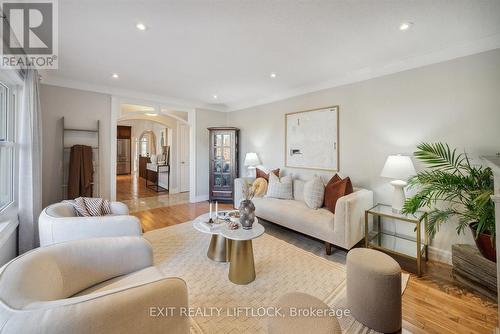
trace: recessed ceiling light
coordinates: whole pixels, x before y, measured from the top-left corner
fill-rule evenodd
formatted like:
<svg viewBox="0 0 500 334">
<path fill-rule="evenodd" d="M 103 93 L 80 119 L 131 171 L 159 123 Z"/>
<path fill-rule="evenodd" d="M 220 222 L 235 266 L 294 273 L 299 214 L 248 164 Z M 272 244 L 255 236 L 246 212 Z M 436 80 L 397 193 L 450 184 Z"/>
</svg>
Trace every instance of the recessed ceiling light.
<svg viewBox="0 0 500 334">
<path fill-rule="evenodd" d="M 142 31 L 143 31 L 147 30 L 147 26 L 145 24 L 141 23 L 137 23 L 136 26 L 136 28 Z"/>
<path fill-rule="evenodd" d="M 153 116 L 154 117 L 159 115 L 156 113 L 145 113 L 146 116 Z"/>
<path fill-rule="evenodd" d="M 270 75 L 271 78 L 276 78 L 277 76 L 276 72 L 271 72 Z"/>
<path fill-rule="evenodd" d="M 402 22 L 399 28 L 402 32 L 403 31 L 408 30 L 413 24 L 412 22 Z"/>
<path fill-rule="evenodd" d="M 112 76 L 112 78 L 116 79 L 120 77 L 119 76 L 117 73 L 113 73 Z"/>
<path fill-rule="evenodd" d="M 213 97 L 213 99 L 218 99 L 218 96 L 214 94 Z"/>
</svg>

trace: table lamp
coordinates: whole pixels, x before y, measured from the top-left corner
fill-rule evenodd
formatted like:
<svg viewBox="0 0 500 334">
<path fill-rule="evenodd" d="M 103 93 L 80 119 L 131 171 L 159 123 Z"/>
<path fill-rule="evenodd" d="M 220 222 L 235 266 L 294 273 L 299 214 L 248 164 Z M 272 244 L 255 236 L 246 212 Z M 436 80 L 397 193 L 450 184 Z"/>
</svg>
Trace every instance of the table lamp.
<svg viewBox="0 0 500 334">
<path fill-rule="evenodd" d="M 257 165 L 260 165 L 261 162 L 256 153 L 252 152 L 246 154 L 244 162 L 244 165 L 248 167 L 248 176 L 250 177 L 254 177 L 255 172 L 253 171 L 255 170 Z"/>
<path fill-rule="evenodd" d="M 411 157 L 400 155 L 389 155 L 381 172 L 382 177 L 393 179 L 390 183 L 394 188 L 392 200 L 392 208 L 393 212 L 400 213 L 403 207 L 405 200 L 405 194 L 404 189 L 407 185 L 406 179 L 407 180 L 416 173 Z"/>
</svg>

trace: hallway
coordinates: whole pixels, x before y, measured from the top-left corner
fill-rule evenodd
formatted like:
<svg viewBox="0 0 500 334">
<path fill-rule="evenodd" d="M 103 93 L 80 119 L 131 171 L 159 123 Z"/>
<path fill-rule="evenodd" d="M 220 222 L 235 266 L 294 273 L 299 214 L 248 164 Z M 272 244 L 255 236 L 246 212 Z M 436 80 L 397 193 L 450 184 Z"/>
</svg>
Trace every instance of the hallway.
<svg viewBox="0 0 500 334">
<path fill-rule="evenodd" d="M 144 179 L 132 174 L 130 175 L 117 175 L 116 192 L 117 193 L 116 200 L 125 203 L 129 208 L 130 212 L 135 212 L 173 205 L 189 203 L 189 192 L 170 194 L 167 192 L 158 192 L 146 187 L 146 183 Z"/>
</svg>

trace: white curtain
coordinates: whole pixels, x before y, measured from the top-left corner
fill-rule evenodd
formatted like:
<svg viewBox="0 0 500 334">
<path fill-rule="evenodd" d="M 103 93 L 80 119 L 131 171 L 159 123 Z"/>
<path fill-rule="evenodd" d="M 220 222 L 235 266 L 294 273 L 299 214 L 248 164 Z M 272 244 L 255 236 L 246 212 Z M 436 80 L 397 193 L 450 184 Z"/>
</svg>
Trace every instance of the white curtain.
<svg viewBox="0 0 500 334">
<path fill-rule="evenodd" d="M 41 114 L 39 96 L 39 77 L 37 71 L 30 69 L 25 72 L 24 81 L 24 87 L 20 99 L 20 106 L 17 121 L 17 127 L 18 131 L 17 140 L 19 151 L 19 166 L 18 170 L 19 178 L 18 204 L 19 212 L 19 254 L 23 253 L 39 245 L 38 230 L 38 217 L 42 209 L 42 148 L 41 125 Z"/>
</svg>

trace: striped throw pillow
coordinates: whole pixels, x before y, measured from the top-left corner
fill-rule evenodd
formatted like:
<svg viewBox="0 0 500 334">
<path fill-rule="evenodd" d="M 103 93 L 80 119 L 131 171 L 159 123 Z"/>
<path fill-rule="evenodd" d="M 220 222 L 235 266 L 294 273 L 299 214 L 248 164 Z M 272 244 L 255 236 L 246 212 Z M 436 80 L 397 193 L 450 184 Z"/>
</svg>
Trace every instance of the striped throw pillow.
<svg viewBox="0 0 500 334">
<path fill-rule="evenodd" d="M 72 204 L 78 216 L 86 217 L 93 216 L 101 216 L 111 214 L 111 210 L 109 201 L 101 198 L 78 197 L 73 201 L 67 201 Z"/>
</svg>

